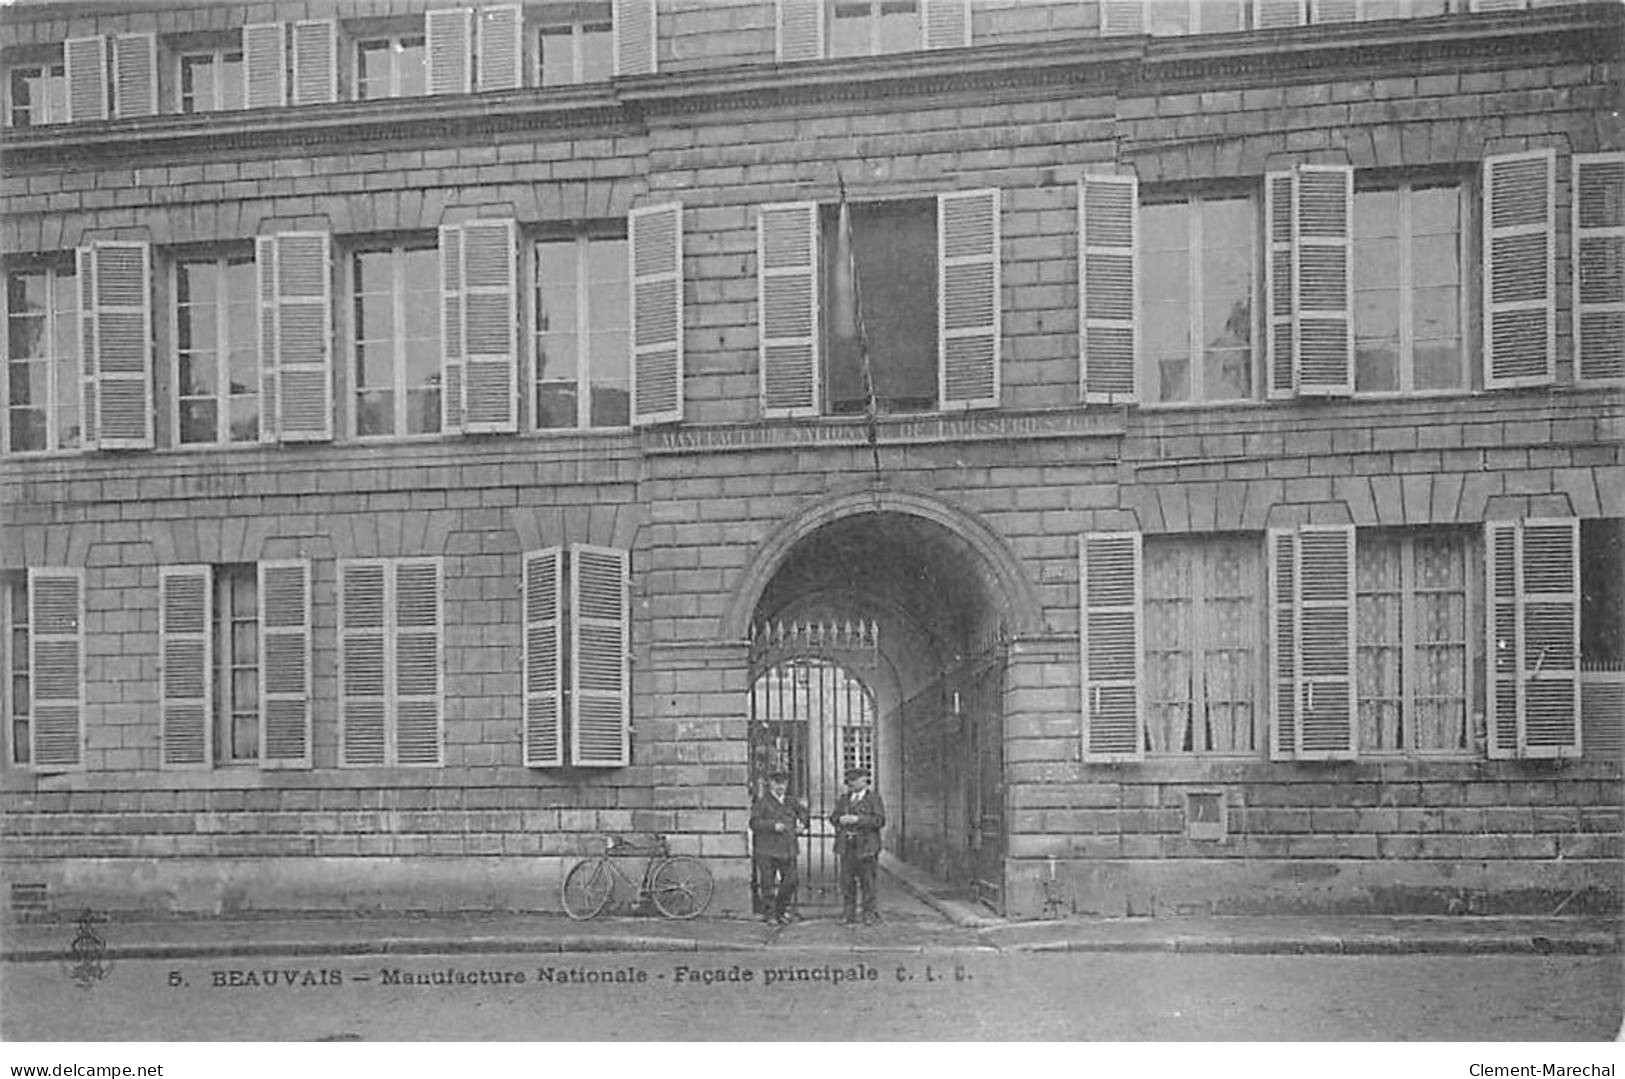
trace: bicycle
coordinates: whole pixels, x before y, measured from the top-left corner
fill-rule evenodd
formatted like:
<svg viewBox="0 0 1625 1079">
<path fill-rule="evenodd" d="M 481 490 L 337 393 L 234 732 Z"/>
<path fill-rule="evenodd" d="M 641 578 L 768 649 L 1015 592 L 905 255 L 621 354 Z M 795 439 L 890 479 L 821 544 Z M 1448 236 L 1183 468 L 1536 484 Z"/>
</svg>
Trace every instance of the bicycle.
<svg viewBox="0 0 1625 1079">
<path fill-rule="evenodd" d="M 662 915 L 676 920 L 697 917 L 708 907 L 714 892 L 714 880 L 710 870 L 700 859 L 684 855 L 672 855 L 665 836 L 656 836 L 652 849 L 644 850 L 606 836 L 604 853 L 581 860 L 568 871 L 562 883 L 561 897 L 566 914 L 574 920 L 589 920 L 602 912 L 615 892 L 617 880 L 626 888 L 636 888 L 636 907 L 652 902 Z M 636 881 L 618 864 L 617 858 L 648 854 L 641 880 Z"/>
</svg>

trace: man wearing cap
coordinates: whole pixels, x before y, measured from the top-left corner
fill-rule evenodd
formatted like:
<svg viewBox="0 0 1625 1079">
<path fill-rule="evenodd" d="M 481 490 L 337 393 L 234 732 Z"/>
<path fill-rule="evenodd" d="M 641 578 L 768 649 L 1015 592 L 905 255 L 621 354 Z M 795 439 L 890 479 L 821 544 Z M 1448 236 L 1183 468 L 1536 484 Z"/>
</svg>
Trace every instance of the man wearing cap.
<svg viewBox="0 0 1625 1079">
<path fill-rule="evenodd" d="M 880 833 L 885 823 L 884 807 L 879 793 L 869 789 L 870 771 L 861 767 L 851 767 L 844 774 L 847 790 L 839 798 L 829 819 L 837 830 L 837 843 L 843 899 L 843 924 L 855 924 L 857 920 L 857 898 L 861 889 L 864 920 L 871 924 L 880 922 L 876 894 L 876 868 L 881 845 Z"/>
<path fill-rule="evenodd" d="M 777 770 L 768 776 L 766 792 L 753 803 L 750 823 L 753 839 L 753 857 L 759 896 L 763 905 L 764 922 L 783 925 L 790 923 L 798 884 L 797 861 L 797 826 L 808 823 L 807 810 L 802 804 L 787 797 L 788 773 Z"/>
</svg>

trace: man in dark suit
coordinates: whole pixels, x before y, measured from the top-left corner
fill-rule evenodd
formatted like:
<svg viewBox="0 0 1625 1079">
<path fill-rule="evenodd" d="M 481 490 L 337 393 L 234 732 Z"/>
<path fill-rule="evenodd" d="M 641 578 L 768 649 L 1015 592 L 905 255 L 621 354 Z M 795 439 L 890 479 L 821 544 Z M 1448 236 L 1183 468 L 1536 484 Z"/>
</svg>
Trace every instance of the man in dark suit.
<svg viewBox="0 0 1625 1079">
<path fill-rule="evenodd" d="M 798 885 L 797 859 L 798 845 L 797 837 L 798 825 L 808 824 L 808 812 L 802 804 L 787 797 L 788 773 L 777 771 L 768 776 L 767 791 L 753 803 L 750 823 L 753 839 L 753 858 L 759 896 L 763 906 L 763 919 L 770 924 L 786 925 L 793 919 L 793 906 Z"/>
<path fill-rule="evenodd" d="M 856 924 L 858 893 L 862 891 L 862 908 L 865 922 L 872 924 L 880 922 L 876 893 L 877 860 L 881 847 L 880 833 L 885 823 L 885 813 L 880 794 L 869 789 L 870 772 L 862 767 L 848 768 L 844 777 L 847 789 L 839 798 L 829 819 L 836 828 L 836 844 L 839 861 L 843 900 L 842 924 Z"/>
</svg>

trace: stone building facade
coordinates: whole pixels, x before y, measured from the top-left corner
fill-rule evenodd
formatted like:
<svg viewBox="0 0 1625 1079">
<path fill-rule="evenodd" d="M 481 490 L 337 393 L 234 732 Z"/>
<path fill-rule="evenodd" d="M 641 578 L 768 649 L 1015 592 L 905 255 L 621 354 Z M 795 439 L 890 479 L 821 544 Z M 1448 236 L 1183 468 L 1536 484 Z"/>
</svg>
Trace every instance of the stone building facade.
<svg viewBox="0 0 1625 1079">
<path fill-rule="evenodd" d="M 556 907 L 561 870 L 610 834 L 657 831 L 714 868 L 720 913 L 749 909 L 747 805 L 762 768 L 788 764 L 802 796 L 823 800 L 842 766 L 869 763 L 890 810 L 887 848 L 1008 915 L 1332 910 L 1538 912 L 1618 909 L 1624 720 L 1625 134 L 1621 129 L 1621 8 L 1467 0 L 1246 0 L 1242 2 L 672 0 L 454 7 L 412 0 L 113 5 L 63 0 L 2 11 L 7 402 L 3 424 L 3 859 L 14 910 L 89 904 L 162 910 Z"/>
</svg>

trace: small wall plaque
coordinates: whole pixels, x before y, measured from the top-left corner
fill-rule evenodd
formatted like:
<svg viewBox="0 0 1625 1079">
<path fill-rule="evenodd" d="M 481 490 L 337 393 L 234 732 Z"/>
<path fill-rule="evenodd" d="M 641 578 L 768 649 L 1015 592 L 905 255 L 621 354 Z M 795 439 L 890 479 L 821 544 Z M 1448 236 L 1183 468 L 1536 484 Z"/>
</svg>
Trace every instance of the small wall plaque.
<svg viewBox="0 0 1625 1079">
<path fill-rule="evenodd" d="M 1215 790 L 1193 790 L 1185 792 L 1185 810 L 1186 836 L 1193 840 L 1224 841 L 1228 834 L 1228 820 L 1227 805 L 1224 792 Z"/>
</svg>

